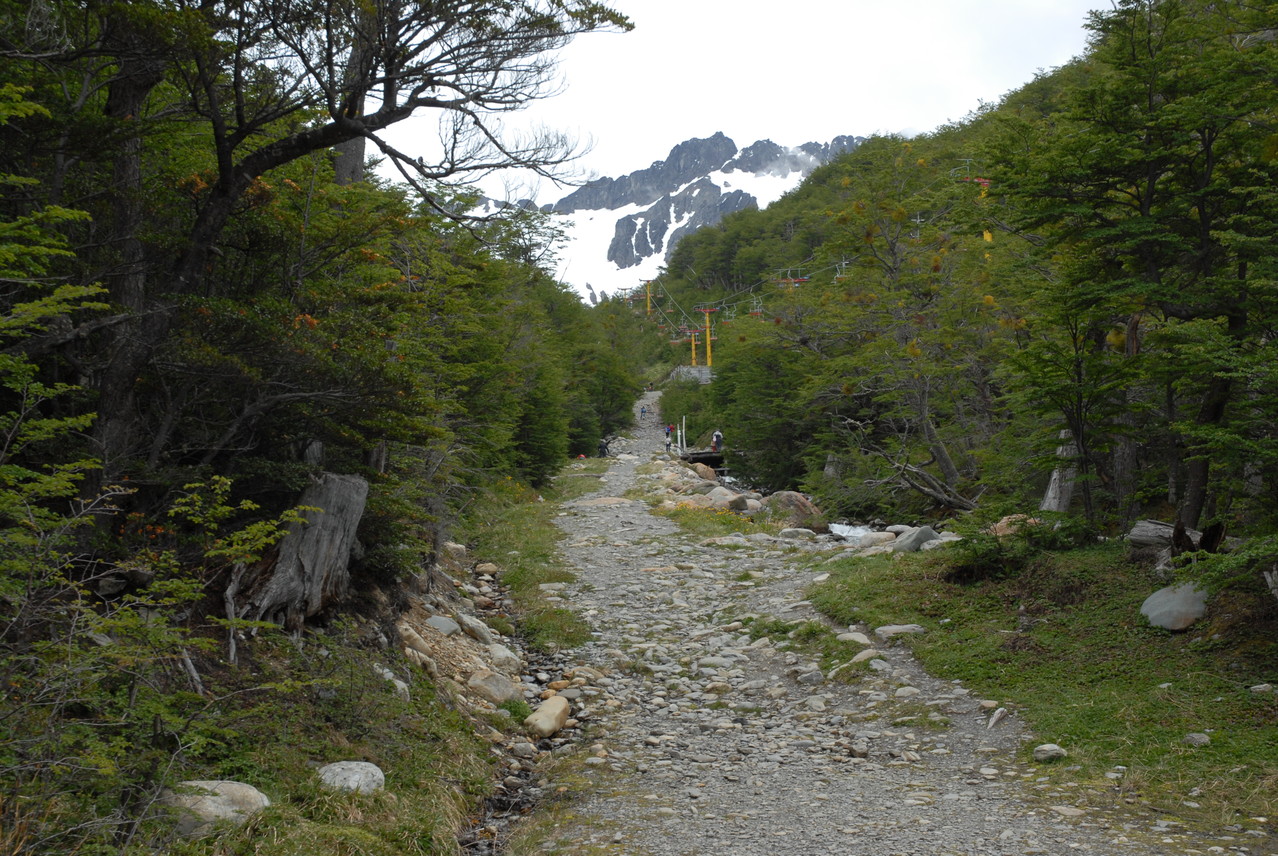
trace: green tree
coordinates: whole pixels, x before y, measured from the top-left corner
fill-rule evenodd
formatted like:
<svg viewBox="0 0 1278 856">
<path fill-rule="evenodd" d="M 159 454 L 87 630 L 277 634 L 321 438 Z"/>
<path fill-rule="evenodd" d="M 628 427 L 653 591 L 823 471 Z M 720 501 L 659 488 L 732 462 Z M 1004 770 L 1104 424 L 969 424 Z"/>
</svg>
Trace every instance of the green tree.
<svg viewBox="0 0 1278 856">
<path fill-rule="evenodd" d="M 183 301 L 201 295 L 222 296 L 218 248 L 234 215 L 258 202 L 263 176 L 297 160 L 356 139 L 367 140 L 400 168 L 405 179 L 442 210 L 445 203 L 432 182 L 479 175 L 514 164 L 547 173 L 571 154 L 565 139 L 551 134 L 518 141 L 503 138 L 495 117 L 548 93 L 553 67 L 548 54 L 579 34 L 630 25 L 623 17 L 599 3 L 531 1 L 503 4 L 453 0 L 445 4 L 407 5 L 390 1 L 371 4 L 324 2 L 296 4 L 252 3 L 229 6 L 137 3 L 96 6 L 77 16 L 69 6 L 53 5 L 47 11 L 58 32 L 51 50 L 44 32 L 28 33 L 29 44 L 11 40 L 6 53 L 13 67 L 26 62 L 54 86 L 88 95 L 68 105 L 67 127 L 81 133 L 93 124 L 90 104 L 97 107 L 115 144 L 112 155 L 98 151 L 82 168 L 99 167 L 98 182 L 109 169 L 109 274 L 104 278 L 125 320 L 113 327 L 102 350 L 110 356 L 94 377 L 100 404 L 96 435 L 108 477 L 134 465 L 142 452 L 137 442 L 152 432 L 138 423 L 137 379 L 170 337 Z M 149 216 L 142 201 L 162 156 L 160 128 L 205 152 L 201 173 L 191 182 L 186 216 Z M 392 125 L 422 111 L 440 117 L 447 144 L 420 159 L 399 152 L 380 135 Z M 65 165 L 82 157 L 77 134 L 41 132 L 44 160 Z"/>
<path fill-rule="evenodd" d="M 1068 92 L 1061 110 L 1033 123 L 1035 137 L 1025 137 L 1023 125 L 1005 151 L 1022 150 L 1015 172 L 1004 175 L 1016 201 L 1019 228 L 1037 231 L 1051 249 L 1069 248 L 1050 298 L 1078 333 L 1096 340 L 1120 329 L 1129 358 L 1157 349 L 1163 365 L 1178 367 L 1174 377 L 1158 378 L 1154 367 L 1144 382 L 1114 403 L 1163 399 L 1163 429 L 1170 441 L 1154 443 L 1172 458 L 1161 462 L 1182 520 L 1196 526 L 1212 498 L 1213 468 L 1235 473 L 1245 462 L 1206 448 L 1200 440 L 1225 425 L 1238 391 L 1226 367 L 1252 349 L 1272 312 L 1266 287 L 1270 256 L 1260 248 L 1273 240 L 1273 221 L 1264 214 L 1272 207 L 1273 161 L 1266 153 L 1274 102 L 1271 85 L 1278 55 L 1263 32 L 1264 9 L 1240 3 L 1211 4 L 1185 0 L 1124 0 L 1112 12 L 1094 13 L 1090 25 L 1097 37 L 1081 84 Z M 1111 435 L 1110 447 L 1125 452 L 1109 465 L 1120 503 L 1134 472 L 1133 446 L 1116 438 L 1131 429 L 1130 419 L 1098 429 Z M 1229 346 L 1209 357 L 1195 345 L 1183 349 L 1180 326 L 1203 330 L 1218 326 L 1224 335 L 1208 339 Z"/>
</svg>

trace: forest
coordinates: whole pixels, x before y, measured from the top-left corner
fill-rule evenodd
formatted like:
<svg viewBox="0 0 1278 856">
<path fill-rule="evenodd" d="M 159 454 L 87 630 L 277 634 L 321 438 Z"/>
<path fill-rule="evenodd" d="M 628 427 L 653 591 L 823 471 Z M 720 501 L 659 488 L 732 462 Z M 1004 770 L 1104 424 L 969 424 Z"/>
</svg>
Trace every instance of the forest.
<svg viewBox="0 0 1278 856">
<path fill-rule="evenodd" d="M 552 176 L 577 153 L 565 137 L 503 137 L 501 115 L 554 90 L 553 52 L 577 36 L 631 26 L 616 12 L 591 2 L 300 3 L 72 2 L 0 3 L 0 581 L 4 739 L 0 751 L 3 852 L 118 852 L 143 843 L 146 809 L 179 769 L 224 740 L 230 682 L 214 680 L 218 662 L 200 642 L 260 624 L 286 624 L 291 633 L 353 592 L 404 583 L 422 570 L 475 497 L 506 483 L 540 488 L 566 462 L 627 425 L 638 389 L 630 313 L 589 309 L 551 275 L 556 227 L 535 211 L 511 208 L 498 217 L 476 218 L 475 178 L 516 166 Z M 363 545 L 351 567 L 303 568 L 285 581 L 275 544 L 300 516 L 298 505 L 342 528 L 337 542 Z M 381 133 L 398 121 L 424 113 L 439 144 L 407 155 Z M 318 488 L 349 511 L 345 522 L 300 498 Z"/>
<path fill-rule="evenodd" d="M 1092 14 L 1089 53 L 958 122 L 910 139 L 880 136 L 813 174 L 802 186 L 764 211 L 742 212 L 681 242 L 657 284 L 657 321 L 674 332 L 688 360 L 688 329 L 713 321 L 714 384 L 676 391 L 700 432 L 723 427 L 742 477 L 769 489 L 809 489 L 831 513 L 862 519 L 890 512 L 940 515 L 1037 507 L 1054 469 L 1069 473 L 1072 492 L 1044 510 L 1070 513 L 1109 534 L 1144 516 L 1180 521 L 1191 530 L 1222 522 L 1232 531 L 1267 532 L 1275 509 L 1274 183 L 1278 145 L 1274 6 L 1248 3 L 1122 2 L 1111 12 Z"/>
<path fill-rule="evenodd" d="M 637 390 L 686 357 L 687 328 L 714 314 L 714 383 L 666 385 L 666 412 L 700 434 L 724 430 L 735 476 L 765 490 L 804 489 L 833 517 L 989 518 L 1038 509 L 1071 519 L 1088 535 L 1116 533 L 1143 516 L 1252 537 L 1212 566 L 1220 584 L 1255 578 L 1278 562 L 1275 315 L 1278 217 L 1278 6 L 1265 2 L 1125 0 L 1092 17 L 1089 53 L 947 127 L 914 138 L 874 137 L 765 210 L 741 212 L 682 241 L 652 291 L 587 307 L 552 274 L 558 228 L 550 217 L 520 206 L 477 219 L 475 179 L 516 166 L 551 176 L 575 155 L 569 139 L 503 137 L 499 117 L 553 91 L 553 52 L 576 37 L 631 25 L 611 8 L 584 0 L 397 2 L 0 2 L 0 681 L 4 683 L 0 834 L 6 852 L 128 853 L 163 840 L 146 809 L 165 783 L 196 770 L 229 777 L 242 762 L 234 735 L 278 713 L 232 705 L 254 680 L 221 645 L 241 632 L 299 636 L 353 592 L 411 584 L 485 494 L 546 486 L 565 463 L 630 425 Z M 351 563 L 304 584 L 281 571 L 281 537 L 316 510 L 307 491 L 336 485 L 357 508 L 341 537 L 364 546 Z M 423 113 L 439 120 L 435 155 L 399 151 L 382 132 Z M 296 692 L 282 676 L 250 691 Z M 1066 488 L 1040 503 L 1053 470 Z"/>
</svg>

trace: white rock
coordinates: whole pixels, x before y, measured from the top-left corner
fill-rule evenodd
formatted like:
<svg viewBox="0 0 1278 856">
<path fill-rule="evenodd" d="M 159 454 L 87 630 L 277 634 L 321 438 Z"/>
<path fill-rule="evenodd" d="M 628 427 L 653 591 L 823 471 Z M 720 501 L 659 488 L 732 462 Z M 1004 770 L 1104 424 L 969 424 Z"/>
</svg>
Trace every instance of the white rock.
<svg viewBox="0 0 1278 856">
<path fill-rule="evenodd" d="M 1191 583 L 1184 583 L 1179 585 L 1166 587 L 1152 594 L 1143 603 L 1139 611 L 1154 626 L 1175 631 L 1186 629 L 1206 614 L 1206 592 Z"/>
<path fill-rule="evenodd" d="M 160 803 L 176 810 L 178 832 L 183 835 L 199 835 L 211 830 L 212 825 L 220 821 L 238 825 L 246 821 L 250 815 L 270 805 L 269 798 L 252 786 L 241 782 L 221 780 L 193 780 L 179 783 L 176 791 L 165 790 L 160 797 Z"/>
<path fill-rule="evenodd" d="M 378 766 L 368 762 L 344 761 L 325 765 L 319 768 L 317 772 L 322 782 L 331 789 L 361 793 L 372 793 L 384 788 L 385 780 L 384 773 Z"/>
<path fill-rule="evenodd" d="M 897 535 L 896 540 L 892 542 L 893 550 L 900 552 L 914 552 L 919 550 L 922 544 L 939 539 L 939 534 L 928 526 L 922 526 Z"/>
</svg>

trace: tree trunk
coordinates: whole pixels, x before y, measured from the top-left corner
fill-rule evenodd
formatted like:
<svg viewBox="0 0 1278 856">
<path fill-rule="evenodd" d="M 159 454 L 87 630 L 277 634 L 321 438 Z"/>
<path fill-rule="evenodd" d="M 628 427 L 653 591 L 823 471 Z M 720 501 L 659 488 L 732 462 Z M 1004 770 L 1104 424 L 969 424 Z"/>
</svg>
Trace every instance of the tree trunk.
<svg viewBox="0 0 1278 856">
<path fill-rule="evenodd" d="M 944 442 L 937 432 L 930 416 L 930 410 L 925 403 L 920 406 L 922 424 L 930 452 L 935 460 L 942 474 L 943 481 L 948 485 L 956 489 L 960 481 L 960 475 L 952 459 Z"/>
<path fill-rule="evenodd" d="M 1185 496 L 1178 515 L 1186 527 L 1197 528 L 1207 503 L 1210 478 L 1211 460 L 1203 449 L 1195 449 L 1191 446 L 1188 451 L 1192 457 L 1187 463 L 1186 470 Z M 1228 378 L 1217 375 L 1211 379 L 1209 388 L 1202 399 L 1195 421 L 1198 426 L 1216 426 L 1223 422 L 1233 391 L 1233 382 Z M 1230 339 L 1239 346 L 1246 340 L 1247 314 L 1236 307 L 1227 316 L 1227 328 Z M 1239 288 L 1245 292 L 1246 276 L 1246 267 L 1244 263 L 1239 270 Z"/>
<path fill-rule="evenodd" d="M 1073 463 L 1078 454 L 1077 446 L 1073 441 L 1071 432 L 1067 429 L 1060 431 L 1059 438 L 1063 443 L 1056 449 L 1056 456 L 1062 462 L 1054 468 L 1039 508 L 1040 511 L 1064 513 L 1068 511 L 1072 498 L 1076 476 L 1076 469 Z"/>
<path fill-rule="evenodd" d="M 277 558 L 272 566 L 255 568 L 240 584 L 247 597 L 237 614 L 248 619 L 273 621 L 292 631 L 299 630 L 306 619 L 347 594 L 349 589 L 349 563 L 357 528 L 365 507 L 369 486 L 364 479 L 356 476 L 325 473 L 303 492 L 298 504 L 322 509 L 304 512 L 306 523 L 294 525 L 279 545 Z"/>
<path fill-rule="evenodd" d="M 139 237 L 145 206 L 142 178 L 142 141 L 139 120 L 149 93 L 162 81 L 166 63 L 150 52 L 146 37 L 136 31 L 126 14 L 109 19 L 104 40 L 121 59 L 116 73 L 109 83 L 104 113 L 122 132 L 113 167 L 111 245 L 115 255 L 114 274 L 107 278 L 111 299 L 132 317 L 109 330 L 106 345 L 107 363 L 98 380 L 99 403 L 95 435 L 102 460 L 102 474 L 105 482 L 115 479 L 134 446 L 146 439 L 137 430 L 134 388 L 138 372 L 150 356 L 156 319 L 147 310 L 145 249 Z"/>
</svg>

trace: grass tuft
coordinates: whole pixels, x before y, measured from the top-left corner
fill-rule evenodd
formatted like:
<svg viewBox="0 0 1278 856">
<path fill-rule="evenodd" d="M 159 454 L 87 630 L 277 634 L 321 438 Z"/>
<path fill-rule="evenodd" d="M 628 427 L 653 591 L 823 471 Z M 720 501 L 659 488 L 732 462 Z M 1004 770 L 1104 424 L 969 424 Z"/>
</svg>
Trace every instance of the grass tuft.
<svg viewBox="0 0 1278 856">
<path fill-rule="evenodd" d="M 524 641 L 535 650 L 551 651 L 578 646 L 592 638 L 588 625 L 571 611 L 547 601 L 540 587 L 544 583 L 573 583 L 576 578 L 564 562 L 559 551 L 560 531 L 553 523 L 560 503 L 598 489 L 598 483 L 591 479 L 566 479 L 560 476 L 542 495 L 508 479 L 482 495 L 471 508 L 457 534 L 468 544 L 475 555 L 485 557 L 504 567 L 502 583 L 508 587 L 518 613 L 518 621 Z M 607 465 L 604 461 L 585 459 L 570 465 L 571 471 L 594 472 Z M 518 550 L 510 549 L 511 543 L 517 543 Z"/>
</svg>

